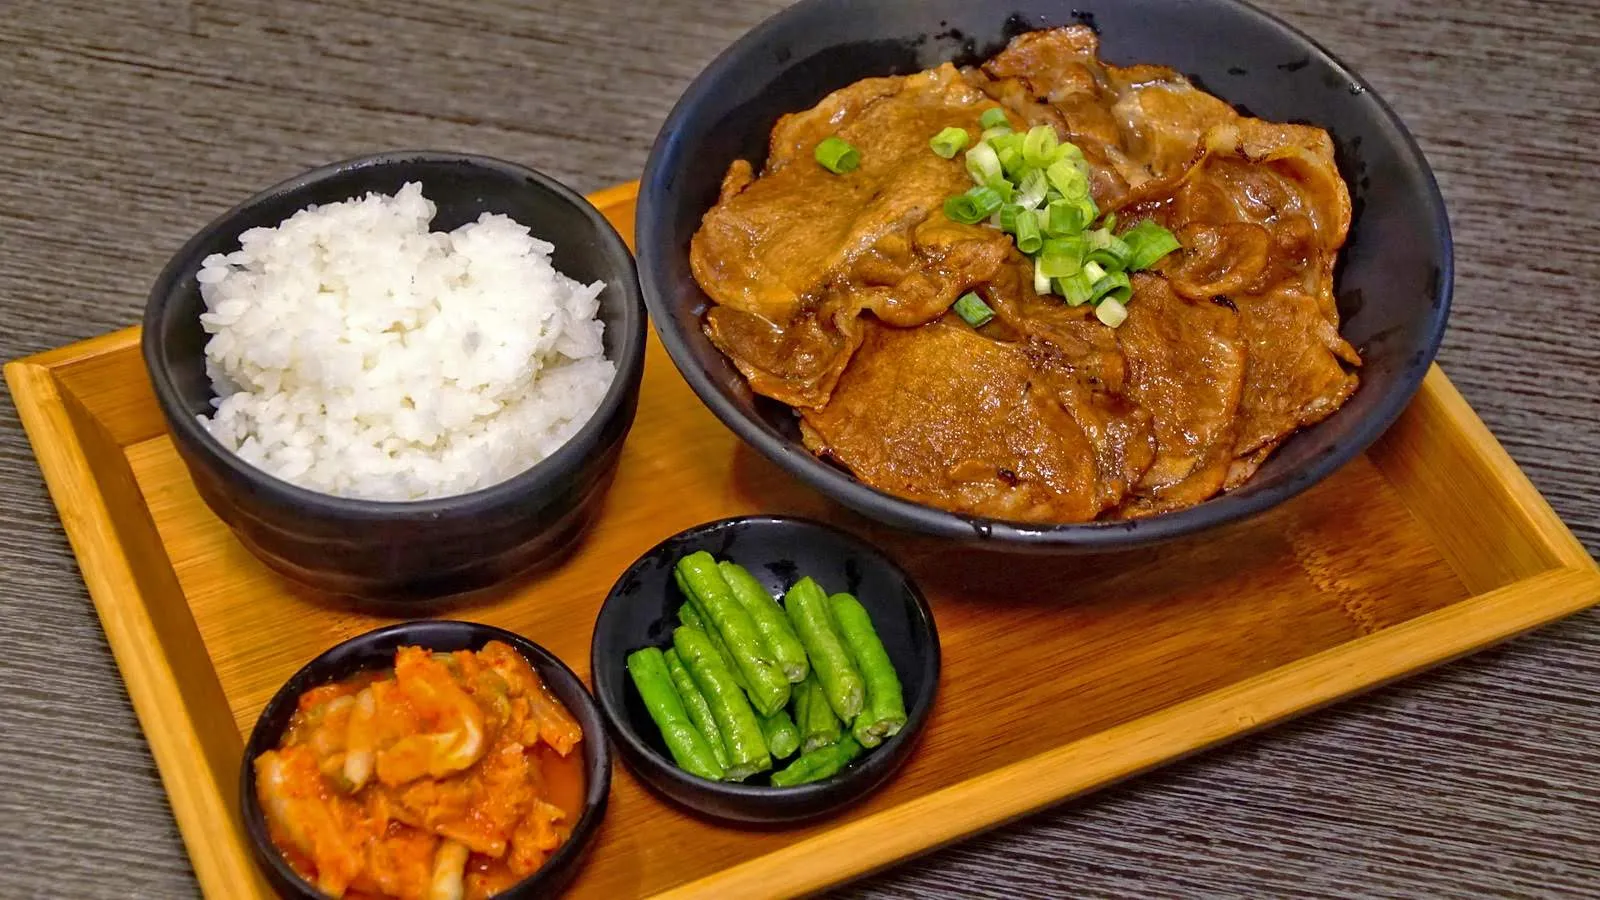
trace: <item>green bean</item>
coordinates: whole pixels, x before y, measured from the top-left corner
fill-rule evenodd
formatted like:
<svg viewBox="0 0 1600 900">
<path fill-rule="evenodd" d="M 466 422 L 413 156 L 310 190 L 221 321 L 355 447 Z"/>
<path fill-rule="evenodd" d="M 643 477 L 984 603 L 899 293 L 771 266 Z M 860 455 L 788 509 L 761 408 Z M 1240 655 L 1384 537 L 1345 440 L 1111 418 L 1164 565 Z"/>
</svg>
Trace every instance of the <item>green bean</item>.
<svg viewBox="0 0 1600 900">
<path fill-rule="evenodd" d="M 820 747 L 836 743 L 841 735 L 841 724 L 824 696 L 822 688 L 813 675 L 796 687 L 796 721 L 802 736 L 802 751 L 807 753 Z"/>
<path fill-rule="evenodd" d="M 751 616 L 734 596 L 709 552 L 700 551 L 679 559 L 677 569 L 693 593 L 699 611 L 711 629 L 719 633 L 747 686 L 751 702 L 765 716 L 783 709 L 788 702 L 790 691 L 788 679 L 778 665 Z"/>
<path fill-rule="evenodd" d="M 862 753 L 862 746 L 847 734 L 839 742 L 805 753 L 785 768 L 774 773 L 770 779 L 772 786 L 785 787 L 819 781 L 835 775 Z"/>
<path fill-rule="evenodd" d="M 871 748 L 898 733 L 905 723 L 906 715 L 902 687 L 892 662 L 874 628 L 869 614 L 859 601 L 850 594 L 840 592 L 829 599 L 834 622 L 852 659 L 863 678 L 866 690 L 862 711 L 854 721 L 851 732 L 864 747 Z"/>
<path fill-rule="evenodd" d="M 796 724 L 791 718 L 788 712 L 781 709 L 772 715 L 760 718 L 763 737 L 771 754 L 775 760 L 786 758 L 794 754 L 800 745 L 800 733 Z"/>
<path fill-rule="evenodd" d="M 723 561 L 718 563 L 718 568 L 733 595 L 751 616 L 757 628 L 789 682 L 797 683 L 804 679 L 809 670 L 809 663 L 805 650 L 779 604 L 749 571 L 733 562 Z"/>
<path fill-rule="evenodd" d="M 705 632 L 692 626 L 681 626 L 673 632 L 673 643 L 683 664 L 706 699 L 723 737 L 730 761 L 725 777 L 730 780 L 741 780 L 771 767 L 772 762 L 756 715 Z"/>
<path fill-rule="evenodd" d="M 650 716 L 656 724 L 676 764 L 687 772 L 704 778 L 721 780 L 727 773 L 714 755 L 706 739 L 693 724 L 674 685 L 661 649 L 652 647 L 636 651 L 627 657 L 626 666 Z"/>
<path fill-rule="evenodd" d="M 690 719 L 708 743 L 719 764 L 725 769 L 730 763 L 723 738 L 707 701 L 684 666 L 675 649 L 668 649 L 664 654 L 665 664 Z"/>
<path fill-rule="evenodd" d="M 714 629 L 707 627 L 704 619 L 693 604 L 686 603 L 679 610 L 680 623 L 698 628 L 706 634 L 717 650 L 719 655 L 741 689 L 749 695 L 749 687 L 739 670 L 721 637 Z"/>
<path fill-rule="evenodd" d="M 832 622 L 831 604 L 822 588 L 811 577 L 804 577 L 788 590 L 785 600 L 786 612 L 811 661 L 812 668 L 830 706 L 843 722 L 851 722 L 861 710 L 864 698 L 864 682 Z"/>
</svg>

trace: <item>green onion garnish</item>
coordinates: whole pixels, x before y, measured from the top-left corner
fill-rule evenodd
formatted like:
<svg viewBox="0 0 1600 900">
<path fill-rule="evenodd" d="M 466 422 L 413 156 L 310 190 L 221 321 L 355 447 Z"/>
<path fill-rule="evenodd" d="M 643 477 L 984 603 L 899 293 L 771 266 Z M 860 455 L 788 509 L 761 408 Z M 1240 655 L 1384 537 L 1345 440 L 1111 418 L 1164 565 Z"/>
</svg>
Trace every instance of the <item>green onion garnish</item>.
<svg viewBox="0 0 1600 900">
<path fill-rule="evenodd" d="M 847 142 L 835 136 L 830 136 L 819 142 L 814 151 L 814 157 L 819 164 L 835 174 L 845 174 L 858 168 L 860 163 L 860 152 Z"/>
<path fill-rule="evenodd" d="M 1128 269 L 1132 253 L 1130 246 L 1123 240 L 1102 229 L 1090 233 L 1090 242 L 1093 249 L 1086 258 L 1098 263 L 1110 271 L 1123 271 Z"/>
<path fill-rule="evenodd" d="M 994 318 L 994 312 L 980 297 L 976 292 L 968 292 L 959 298 L 953 305 L 954 311 L 968 324 L 974 328 L 982 327 Z"/>
<path fill-rule="evenodd" d="M 1095 309 L 1096 316 L 1102 323 L 1111 328 L 1116 328 L 1126 320 L 1128 313 L 1126 306 L 1121 302 L 1115 299 L 1107 298 L 1100 303 Z"/>
<path fill-rule="evenodd" d="M 1057 293 L 1061 294 L 1069 306 L 1076 307 L 1088 302 L 1091 295 L 1093 283 L 1085 272 L 1081 270 L 1070 275 L 1053 280 Z"/>
<path fill-rule="evenodd" d="M 1013 130 L 1007 125 L 1003 125 L 985 129 L 980 136 L 980 140 L 994 144 L 998 139 L 1008 137 L 1014 134 Z"/>
<path fill-rule="evenodd" d="M 966 153 L 965 162 L 969 175 L 976 184 L 984 185 L 1005 176 L 999 159 L 993 147 L 989 143 L 980 142 Z"/>
<path fill-rule="evenodd" d="M 1152 220 L 1145 218 L 1122 236 L 1130 251 L 1129 270 L 1140 271 L 1148 268 L 1172 251 L 1179 249 L 1181 245 L 1170 231 Z"/>
<path fill-rule="evenodd" d="M 1105 298 L 1110 298 L 1123 301 L 1131 299 L 1131 284 L 1126 272 L 1116 271 L 1107 273 L 1093 281 L 1090 293 L 1090 302 L 1097 302 Z M 1087 273 L 1088 267 L 1094 263 L 1086 263 L 1085 269 Z"/>
<path fill-rule="evenodd" d="M 944 159 L 952 159 L 959 152 L 967 146 L 970 136 L 966 130 L 958 127 L 946 127 L 931 139 L 930 145 L 934 153 Z"/>
<path fill-rule="evenodd" d="M 1069 160 L 1058 160 L 1047 167 L 1046 174 L 1049 184 L 1061 193 L 1066 199 L 1075 200 L 1089 196 L 1089 186 L 1087 178 L 1079 167 Z"/>
<path fill-rule="evenodd" d="M 999 227 L 1001 231 L 1010 234 L 1015 234 L 1020 213 L 1024 212 L 1023 207 L 1014 203 L 1003 205 L 999 213 Z"/>
<path fill-rule="evenodd" d="M 1025 210 L 1016 220 L 1015 240 L 1018 248 L 1023 254 L 1031 255 L 1038 252 L 1043 244 L 1043 237 L 1040 230 L 1037 218 L 1031 210 Z"/>
<path fill-rule="evenodd" d="M 1004 198 L 994 188 L 986 186 L 977 186 L 962 194 L 947 199 L 944 204 L 944 212 L 950 220 L 963 224 L 977 224 L 1000 211 L 1004 203 Z"/>
<path fill-rule="evenodd" d="M 1017 187 L 1016 202 L 1021 205 L 1030 209 L 1036 208 L 1044 201 L 1049 189 L 1047 180 L 1043 172 L 1037 169 L 1028 171 L 1021 179 Z"/>
<path fill-rule="evenodd" d="M 1049 220 L 1046 230 L 1053 236 L 1065 236 L 1081 234 L 1092 219 L 1093 210 L 1083 202 L 1061 199 L 1050 202 L 1048 209 Z"/>
<path fill-rule="evenodd" d="M 1055 162 L 1059 141 L 1054 128 L 1048 125 L 1040 125 L 1032 128 L 1026 134 L 1023 147 L 1024 160 L 1027 165 L 1042 169 Z"/>
<path fill-rule="evenodd" d="M 1034 261 L 1034 279 L 1033 283 L 1035 292 L 1042 296 L 1051 293 L 1051 278 L 1045 273 L 1043 260 L 1044 256 L 1037 256 Z"/>
<path fill-rule="evenodd" d="M 1053 279 L 1062 278 L 1075 274 L 1082 270 L 1084 263 L 1085 246 L 1081 237 L 1054 238 L 1044 242 L 1037 259 L 1037 265 L 1046 277 Z"/>
<path fill-rule="evenodd" d="M 1115 233 L 1117 214 L 1108 212 L 1095 228 L 1100 211 L 1092 196 L 1089 167 L 1080 148 L 1062 140 L 1051 126 L 1041 125 L 1016 133 L 1002 108 L 988 108 L 981 116 L 982 136 L 965 154 L 965 165 L 976 187 L 945 201 L 945 213 L 952 221 L 974 225 L 985 222 L 1014 237 L 1018 250 L 1033 260 L 1033 287 L 1038 294 L 1059 294 L 1071 307 L 1093 302 L 1100 321 L 1113 328 L 1125 321 L 1132 290 L 1129 273 L 1143 270 L 1181 246 L 1172 233 L 1152 220 L 1144 220 L 1120 236 Z M 935 151 L 949 159 L 964 146 L 969 133 L 949 127 L 932 139 Z M 981 308 L 979 325 L 993 314 L 976 294 L 965 295 Z"/>
</svg>

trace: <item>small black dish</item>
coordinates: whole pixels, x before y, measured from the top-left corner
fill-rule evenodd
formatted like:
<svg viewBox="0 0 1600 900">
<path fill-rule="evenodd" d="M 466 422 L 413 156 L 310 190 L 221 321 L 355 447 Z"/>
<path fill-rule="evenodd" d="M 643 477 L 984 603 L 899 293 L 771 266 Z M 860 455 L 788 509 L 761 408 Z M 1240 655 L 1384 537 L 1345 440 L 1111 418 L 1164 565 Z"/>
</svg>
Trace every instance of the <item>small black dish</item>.
<svg viewBox="0 0 1600 900">
<path fill-rule="evenodd" d="M 753 29 L 716 58 L 688 87 L 660 129 L 642 177 L 635 228 L 639 272 L 651 320 L 672 360 L 701 401 L 740 438 L 802 482 L 857 512 L 895 527 L 1004 551 L 1064 553 L 1125 549 L 1190 535 L 1262 512 L 1309 488 L 1363 452 L 1401 414 L 1421 384 L 1444 334 L 1452 290 L 1452 246 L 1445 206 L 1424 155 L 1393 111 L 1357 74 L 1309 37 L 1242 0 L 1016 0 L 1005 4 L 964 0 L 800 0 Z M 1152 63 L 1178 69 L 1206 90 L 1257 117 L 1314 124 L 1331 133 L 1355 209 L 1335 286 L 1343 334 L 1364 356 L 1360 388 L 1335 415 L 1290 437 L 1245 486 L 1194 507 L 1141 519 L 1048 526 L 958 515 L 878 491 L 811 453 L 801 442 L 796 416 L 787 406 L 753 395 L 742 376 L 705 335 L 700 322 L 709 302 L 690 273 L 688 245 L 735 158 L 764 162 L 773 125 L 781 115 L 810 108 L 830 92 L 867 77 L 909 74 L 948 61 L 970 64 L 987 59 L 1022 31 L 1085 24 L 1099 32 L 1103 59 L 1114 64 Z"/>
<path fill-rule="evenodd" d="M 581 744 L 586 781 L 584 806 L 568 839 L 537 872 L 497 896 L 506 900 L 527 900 L 557 894 L 576 875 L 605 814 L 611 781 L 611 751 L 597 706 L 577 675 L 552 653 L 514 633 L 486 625 L 458 621 L 436 620 L 402 623 L 377 629 L 342 642 L 321 654 L 293 675 L 269 702 L 255 724 L 244 752 L 240 781 L 242 816 L 259 866 L 281 896 L 303 900 L 323 900 L 324 895 L 293 871 L 272 843 L 255 788 L 253 760 L 278 744 L 303 692 L 313 687 L 346 678 L 366 669 L 392 667 L 396 650 L 403 646 L 418 646 L 437 651 L 476 650 L 491 640 L 501 640 L 519 651 L 578 722 L 584 732 Z"/>
<path fill-rule="evenodd" d="M 678 804 L 715 818 L 750 824 L 791 824 L 821 817 L 858 801 L 880 787 L 906 762 L 930 713 L 938 686 L 941 664 L 939 640 L 931 610 L 919 589 L 898 565 L 862 540 L 820 523 L 792 517 L 752 516 L 716 521 L 683 531 L 659 543 L 625 570 L 607 596 L 595 621 L 590 664 L 597 701 L 625 762 L 646 783 Z M 766 774 L 746 783 L 715 782 L 693 776 L 677 768 L 626 672 L 626 655 L 647 645 L 668 646 L 682 597 L 673 580 L 673 568 L 679 557 L 702 550 L 744 566 L 775 596 L 808 574 L 830 592 L 852 592 L 867 609 L 897 671 L 905 693 L 908 721 L 899 734 L 864 754 L 837 776 L 811 784 L 782 788 L 765 785 Z"/>
<path fill-rule="evenodd" d="M 533 169 L 485 157 L 433 152 L 394 152 L 344 161 L 314 170 L 263 191 L 209 223 L 172 258 L 152 288 L 143 320 L 142 350 L 154 391 L 178 452 L 205 502 L 267 566 L 296 581 L 330 593 L 402 604 L 477 591 L 563 557 L 597 515 L 634 418 L 642 373 L 646 319 L 632 256 L 616 231 L 584 197 Z M 373 192 L 394 193 L 409 182 L 418 182 L 437 209 L 431 228 L 449 231 L 488 212 L 508 215 L 554 245 L 553 262 L 560 271 L 581 282 L 605 281 L 600 301 L 605 356 L 617 366 L 614 381 L 592 418 L 564 446 L 529 470 L 491 487 L 458 496 L 411 502 L 383 502 L 335 497 L 287 483 L 250 465 L 220 444 L 196 419 L 212 411 L 213 390 L 206 373 L 204 351 L 208 337 L 198 320 L 204 306 L 195 276 L 207 255 L 237 250 L 239 234 L 253 227 L 274 226 L 307 205 L 337 202 Z"/>
</svg>

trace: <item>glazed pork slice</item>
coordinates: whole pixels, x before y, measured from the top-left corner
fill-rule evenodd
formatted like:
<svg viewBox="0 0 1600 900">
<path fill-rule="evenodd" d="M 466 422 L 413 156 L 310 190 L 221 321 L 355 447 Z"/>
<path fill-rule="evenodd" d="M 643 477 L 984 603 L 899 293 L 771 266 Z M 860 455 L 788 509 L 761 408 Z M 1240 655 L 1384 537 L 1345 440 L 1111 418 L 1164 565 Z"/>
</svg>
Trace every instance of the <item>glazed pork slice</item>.
<svg viewBox="0 0 1600 900">
<path fill-rule="evenodd" d="M 1334 164 L 1331 139 L 1320 129 L 1242 119 L 1207 130 L 1197 163 L 1172 183 L 1147 185 L 1125 213 L 1131 217 L 1151 214 L 1178 235 L 1184 250 L 1163 262 L 1159 270 L 1179 295 L 1198 302 L 1220 297 L 1238 309 L 1247 360 L 1234 453 L 1244 461 L 1226 481 L 1229 488 L 1243 482 L 1266 456 L 1258 451 L 1275 446 L 1295 430 L 1322 420 L 1346 401 L 1359 381 L 1346 367 L 1360 364 L 1359 354 L 1340 336 L 1333 292 L 1333 266 L 1349 227 L 1351 202 Z"/>
<path fill-rule="evenodd" d="M 1056 389 L 1030 344 L 994 341 L 957 322 L 940 322 L 913 329 L 887 327 L 866 320 L 864 344 L 824 408 L 805 410 L 802 428 L 808 447 L 843 464 L 869 484 L 896 495 L 963 513 L 1022 522 L 1089 521 L 1118 498 L 1107 496 L 1089 435 L 1059 402 Z"/>
<path fill-rule="evenodd" d="M 1135 275 L 1128 317 L 1115 333 L 1128 370 L 1126 389 L 1128 397 L 1151 414 L 1156 444 L 1156 458 L 1117 513 L 1124 517 L 1140 517 L 1198 504 L 1221 490 L 1234 457 L 1238 415 L 1244 387 L 1247 355 L 1238 312 L 1231 304 L 1180 297 L 1164 279 L 1143 273 Z"/>
<path fill-rule="evenodd" d="M 991 229 L 955 225 L 939 214 L 945 199 L 971 186 L 963 167 L 934 155 L 927 146 L 931 135 L 948 126 L 969 126 L 975 136 L 987 97 L 967 84 L 953 67 L 947 65 L 914 75 L 863 80 L 830 95 L 812 109 L 783 117 L 773 131 L 769 156 L 758 179 L 747 162 L 736 162 L 725 179 L 721 198 L 691 241 L 690 260 L 695 278 L 715 304 L 706 321 L 707 336 L 741 369 L 755 391 L 798 407 L 821 405 L 861 339 L 856 320 L 865 310 L 893 324 L 909 328 L 936 319 L 960 293 L 966 279 L 981 278 L 1003 258 L 1006 236 Z M 826 170 L 811 157 L 816 144 L 836 135 L 861 151 L 860 169 L 842 176 Z"/>
</svg>

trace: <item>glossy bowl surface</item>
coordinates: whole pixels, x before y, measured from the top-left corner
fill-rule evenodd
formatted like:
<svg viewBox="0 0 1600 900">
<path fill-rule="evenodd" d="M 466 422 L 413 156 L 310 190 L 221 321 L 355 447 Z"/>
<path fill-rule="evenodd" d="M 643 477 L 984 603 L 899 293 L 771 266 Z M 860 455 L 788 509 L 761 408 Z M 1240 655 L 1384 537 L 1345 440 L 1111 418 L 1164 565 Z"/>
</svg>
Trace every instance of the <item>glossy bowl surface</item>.
<svg viewBox="0 0 1600 900">
<path fill-rule="evenodd" d="M 609 795 L 611 772 L 611 752 L 597 706 L 578 676 L 549 651 L 516 634 L 491 626 L 445 619 L 394 624 L 349 639 L 319 655 L 289 679 L 263 710 L 246 745 L 240 783 L 242 815 L 258 865 L 281 896 L 298 900 L 324 900 L 325 896 L 293 871 L 273 845 L 255 788 L 252 760 L 279 743 L 301 695 L 310 688 L 349 677 L 367 669 L 393 667 L 395 651 L 404 646 L 418 646 L 437 651 L 477 650 L 492 639 L 508 643 L 522 654 L 583 729 L 584 739 L 579 745 L 585 767 L 585 803 L 569 838 L 537 872 L 497 896 L 506 900 L 530 900 L 555 895 L 574 878 L 604 817 Z"/>
<path fill-rule="evenodd" d="M 755 515 L 707 523 L 666 538 L 624 571 L 605 599 L 595 624 L 590 657 L 596 698 L 625 763 L 657 792 L 685 807 L 711 817 L 751 824 L 787 824 L 814 819 L 840 810 L 879 789 L 909 758 L 930 712 L 937 692 L 941 661 L 937 630 L 927 602 L 908 574 L 875 548 L 843 531 L 804 519 Z M 688 774 L 676 767 L 626 671 L 626 655 L 648 645 L 667 647 L 682 599 L 672 575 L 676 560 L 699 549 L 743 565 L 776 597 L 801 577 L 810 575 L 829 592 L 851 592 L 867 609 L 903 684 L 908 720 L 901 733 L 864 754 L 839 774 L 819 782 L 782 789 L 763 784 L 764 775 L 745 783 L 714 782 Z"/>
<path fill-rule="evenodd" d="M 1446 328 L 1453 274 L 1451 239 L 1444 204 L 1423 154 L 1394 113 L 1362 79 L 1305 35 L 1240 0 L 1028 0 L 1000 4 L 953 0 L 803 0 L 749 32 L 709 65 L 690 86 L 661 128 L 643 177 L 636 227 L 636 248 L 646 303 L 664 346 L 696 394 L 730 429 L 785 470 L 824 494 L 864 515 L 900 528 L 1004 549 L 1063 552 L 1127 548 L 1187 535 L 1260 512 L 1299 493 L 1361 453 L 1396 419 L 1419 387 Z M 801 443 L 791 409 L 751 393 L 739 373 L 706 338 L 699 325 L 709 302 L 689 272 L 687 245 L 734 159 L 765 160 L 769 132 L 780 115 L 810 107 L 828 93 L 865 77 L 912 73 L 944 61 L 981 62 L 1022 31 L 1078 23 L 1092 25 L 1100 32 L 1103 58 L 1114 64 L 1153 63 L 1171 66 L 1249 114 L 1277 121 L 1308 122 L 1329 130 L 1337 146 L 1338 164 L 1354 199 L 1353 223 L 1336 282 L 1343 334 L 1365 357 L 1360 389 L 1336 415 L 1290 438 L 1243 488 L 1189 509 L 1133 521 L 1040 526 L 963 516 L 893 497 L 814 457 Z"/>
<path fill-rule="evenodd" d="M 620 236 L 589 202 L 553 179 L 521 166 L 483 157 L 427 152 L 395 152 L 345 161 L 308 172 L 263 191 L 206 226 L 173 257 L 152 288 L 144 317 L 142 353 L 176 448 L 204 501 L 266 565 L 299 582 L 332 593 L 401 603 L 475 591 L 561 558 L 596 515 L 634 417 L 642 371 L 646 319 L 633 260 Z M 554 245 L 555 268 L 580 282 L 605 281 L 600 303 L 606 356 L 617 366 L 616 378 L 591 420 L 561 449 L 525 472 L 497 485 L 459 496 L 412 502 L 383 502 L 334 497 L 292 485 L 247 464 L 210 435 L 195 418 L 211 411 L 212 389 L 205 372 L 204 347 L 208 338 L 198 321 L 204 305 L 195 278 L 204 257 L 237 249 L 239 234 L 252 227 L 273 226 L 307 205 L 335 202 L 375 192 L 393 193 L 414 180 L 437 207 L 433 230 L 451 230 L 487 212 L 506 214 Z"/>
</svg>

